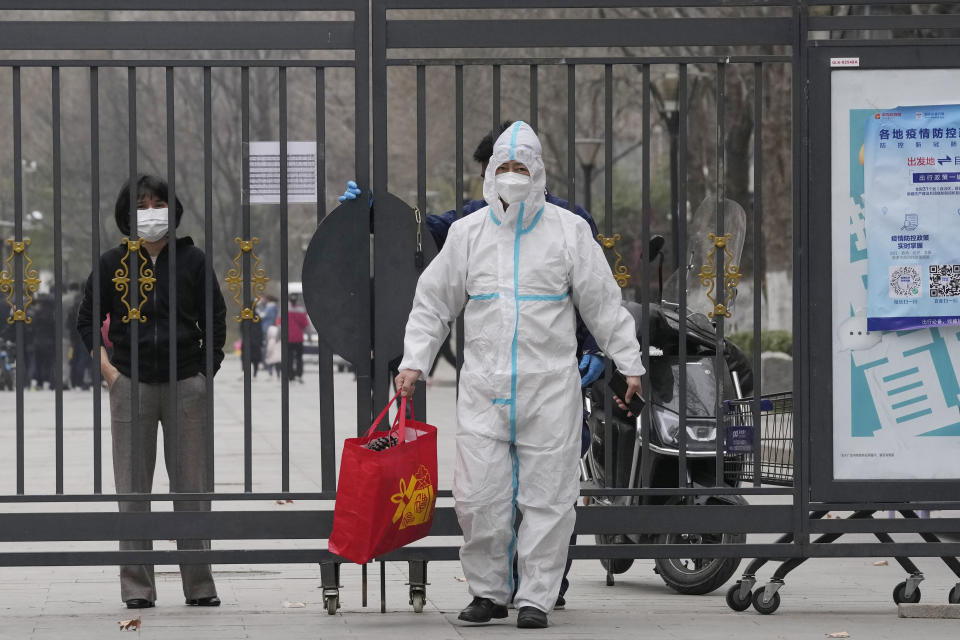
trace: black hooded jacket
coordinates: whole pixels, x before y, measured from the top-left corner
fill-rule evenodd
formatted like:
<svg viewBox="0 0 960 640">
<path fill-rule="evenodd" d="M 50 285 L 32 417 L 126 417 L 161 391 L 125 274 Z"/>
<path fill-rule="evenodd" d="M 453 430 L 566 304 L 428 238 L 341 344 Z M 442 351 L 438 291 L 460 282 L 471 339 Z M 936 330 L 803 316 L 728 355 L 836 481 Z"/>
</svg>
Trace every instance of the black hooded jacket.
<svg viewBox="0 0 960 640">
<path fill-rule="evenodd" d="M 100 320 L 93 322 L 93 274 L 88 278 L 78 313 L 77 328 L 88 350 L 93 349 L 93 331 L 99 329 L 108 312 L 110 316 L 109 338 L 113 345 L 112 364 L 123 374 L 129 377 L 131 373 L 131 325 L 136 322 L 138 327 L 139 380 L 145 383 L 164 383 L 169 381 L 169 337 L 170 325 L 169 246 L 162 248 L 154 265 L 145 250 L 141 248 L 139 258 L 131 255 L 132 267 L 141 270 L 140 261 L 146 259 L 145 269 L 150 269 L 156 281 L 150 291 L 143 290 L 147 300 L 141 308 L 145 321 L 141 322 L 131 319 L 125 323 L 123 317 L 128 316 L 129 292 L 124 303 L 123 291 L 118 291 L 113 280 L 123 268 L 122 260 L 128 249 L 122 245 L 103 253 L 99 260 L 100 294 Z M 176 238 L 177 302 L 176 336 L 177 342 L 177 380 L 183 380 L 205 371 L 205 348 L 213 347 L 214 373 L 218 370 L 224 357 L 223 349 L 226 335 L 225 303 L 215 276 L 213 282 L 213 345 L 204 345 L 205 317 L 205 256 L 190 237 Z"/>
</svg>

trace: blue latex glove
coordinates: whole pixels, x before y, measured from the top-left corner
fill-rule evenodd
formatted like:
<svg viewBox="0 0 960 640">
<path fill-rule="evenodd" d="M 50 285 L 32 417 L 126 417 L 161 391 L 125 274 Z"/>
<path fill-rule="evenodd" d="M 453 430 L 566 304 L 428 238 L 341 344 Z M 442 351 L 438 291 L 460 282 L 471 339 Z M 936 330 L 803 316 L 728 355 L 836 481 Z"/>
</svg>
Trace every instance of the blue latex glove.
<svg viewBox="0 0 960 640">
<path fill-rule="evenodd" d="M 362 192 L 355 181 L 352 180 L 348 181 L 346 190 L 343 195 L 338 197 L 338 202 L 343 202 L 347 200 L 355 200 Z"/>
<path fill-rule="evenodd" d="M 579 365 L 579 369 L 581 376 L 581 388 L 585 388 L 598 379 L 603 371 L 604 365 L 603 358 L 595 354 L 584 354 L 581 359 Z"/>
</svg>

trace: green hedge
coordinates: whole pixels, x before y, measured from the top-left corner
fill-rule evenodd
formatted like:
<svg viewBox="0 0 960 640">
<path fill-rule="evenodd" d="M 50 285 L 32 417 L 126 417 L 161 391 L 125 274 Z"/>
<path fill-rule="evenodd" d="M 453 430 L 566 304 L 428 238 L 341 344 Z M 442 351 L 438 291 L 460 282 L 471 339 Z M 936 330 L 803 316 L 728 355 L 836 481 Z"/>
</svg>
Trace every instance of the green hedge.
<svg viewBox="0 0 960 640">
<path fill-rule="evenodd" d="M 792 333 L 782 330 L 767 330 L 761 332 L 761 352 L 773 351 L 776 352 L 782 352 L 792 356 Z M 742 331 L 727 336 L 727 339 L 735 344 L 742 349 L 748 358 L 753 358 L 754 331 Z"/>
</svg>

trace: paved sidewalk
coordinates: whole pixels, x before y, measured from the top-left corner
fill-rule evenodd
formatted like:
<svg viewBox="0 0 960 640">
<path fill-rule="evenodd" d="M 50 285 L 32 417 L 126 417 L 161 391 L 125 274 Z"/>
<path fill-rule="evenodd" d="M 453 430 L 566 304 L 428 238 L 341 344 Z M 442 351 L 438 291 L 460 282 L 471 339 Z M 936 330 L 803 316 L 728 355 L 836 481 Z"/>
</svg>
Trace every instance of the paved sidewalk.
<svg viewBox="0 0 960 640">
<path fill-rule="evenodd" d="M 0 640 L 82 640 L 114 637 L 122 620 L 141 617 L 139 637 L 175 640 L 216 639 L 361 638 L 399 640 L 441 640 L 465 638 L 540 637 L 575 639 L 639 638 L 644 639 L 818 639 L 842 630 L 862 640 L 884 640 L 956 638 L 957 620 L 899 619 L 889 593 L 902 576 L 897 566 L 876 567 L 869 559 L 812 562 L 788 578 L 780 611 L 770 616 L 728 610 L 721 591 L 702 597 L 679 596 L 667 590 L 652 570 L 652 562 L 642 561 L 608 588 L 598 561 L 575 562 L 567 609 L 551 613 L 549 630 L 516 630 L 514 610 L 507 620 L 479 626 L 465 626 L 456 620 L 457 612 L 469 599 L 458 563 L 430 563 L 427 607 L 418 615 L 407 605 L 406 565 L 386 564 L 387 613 L 380 614 L 378 566 L 369 567 L 368 608 L 361 607 L 360 568 L 348 564 L 343 567 L 342 609 L 336 616 L 328 616 L 322 604 L 317 566 L 220 566 L 215 576 L 224 605 L 217 610 L 184 607 L 176 568 L 160 567 L 158 608 L 137 612 L 125 610 L 120 603 L 115 568 L 3 569 L 0 573 Z M 929 572 L 923 587 L 925 601 L 943 603 L 953 581 L 931 560 L 919 561 Z"/>
<path fill-rule="evenodd" d="M 891 559 L 888 566 L 874 566 L 874 559 L 812 560 L 787 578 L 780 610 L 772 616 L 731 612 L 724 603 L 724 589 L 703 597 L 682 596 L 669 591 L 653 571 L 653 561 L 639 561 L 610 588 L 598 561 L 579 561 L 573 564 L 567 610 L 551 613 L 549 630 L 516 630 L 514 611 L 507 620 L 479 626 L 461 625 L 455 615 L 470 600 L 458 562 L 434 562 L 428 567 L 427 607 L 417 615 L 408 604 L 405 563 L 386 564 L 386 613 L 380 613 L 379 565 L 369 566 L 367 607 L 362 606 L 360 568 L 350 564 L 342 567 L 341 611 L 330 617 L 323 606 L 317 565 L 221 565 L 214 569 L 223 606 L 217 610 L 185 607 L 176 567 L 158 566 L 159 599 L 155 610 L 129 611 L 121 605 L 116 567 L 0 568 L 0 640 L 115 638 L 120 621 L 141 617 L 138 637 L 177 640 L 210 639 L 365 638 L 391 640 L 526 637 L 593 639 L 818 639 L 841 630 L 863 640 L 956 638 L 957 620 L 899 619 L 890 594 L 905 575 Z M 242 387 L 237 359 L 229 357 L 217 379 L 217 490 L 242 490 Z M 291 487 L 296 491 L 319 490 L 319 471 L 314 452 L 318 450 L 316 365 L 308 368 L 305 384 L 291 384 Z M 280 384 L 261 375 L 254 383 L 254 490 L 279 491 L 280 445 Z M 64 393 L 65 492 L 88 493 L 92 486 L 91 394 L 71 391 Z M 53 492 L 53 392 L 27 392 L 27 493 Z M 441 427 L 439 441 L 440 485 L 449 488 L 453 461 L 453 372 L 442 363 L 429 390 L 429 420 Z M 13 394 L 0 392 L 0 492 L 12 494 L 15 463 Z M 916 560 L 928 577 L 921 587 L 925 603 L 943 604 L 956 579 L 937 558 Z M 351 434 L 355 426 L 354 387 L 351 374 L 336 374 L 338 439 Z M 324 540 L 290 541 L 214 542 L 214 548 L 324 548 Z M 0 551 L 110 549 L 113 543 L 0 545 Z M 2 505 L 4 511 L 116 510 L 112 504 L 48 505 Z M 246 502 L 229 504 L 229 508 L 280 510 L 330 508 L 330 504 L 302 503 L 283 505 Z M 108 407 L 104 406 L 103 492 L 113 492 L 110 463 Z M 159 464 L 154 490 L 165 490 L 167 479 Z M 157 549 L 173 548 L 173 542 L 159 541 Z M 768 566 L 760 575 L 765 580 L 774 570 Z"/>
</svg>

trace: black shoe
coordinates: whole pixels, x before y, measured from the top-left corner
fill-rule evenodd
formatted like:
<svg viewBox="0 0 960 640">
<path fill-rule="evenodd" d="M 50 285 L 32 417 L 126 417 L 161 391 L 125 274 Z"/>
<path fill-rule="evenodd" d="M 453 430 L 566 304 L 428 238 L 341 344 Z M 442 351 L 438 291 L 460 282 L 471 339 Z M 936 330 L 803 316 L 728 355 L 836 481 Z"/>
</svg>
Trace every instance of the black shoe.
<svg viewBox="0 0 960 640">
<path fill-rule="evenodd" d="M 563 610 L 565 607 L 565 599 L 563 595 L 559 595 L 556 601 L 554 608 L 556 610 Z"/>
<path fill-rule="evenodd" d="M 194 599 L 186 599 L 185 603 L 190 606 L 213 607 L 219 607 L 221 603 L 220 599 L 216 596 L 212 596 L 210 597 L 206 597 Z"/>
<path fill-rule="evenodd" d="M 517 628 L 544 628 L 548 627 L 547 614 L 533 606 L 525 606 L 520 608 L 517 619 Z"/>
<path fill-rule="evenodd" d="M 483 623 L 487 622 L 492 618 L 506 618 L 508 614 L 506 605 L 498 605 L 488 598 L 474 597 L 471 603 L 459 613 L 458 619 L 470 622 L 479 623 Z"/>
<path fill-rule="evenodd" d="M 154 602 L 146 599 L 140 598 L 125 600 L 125 604 L 128 609 L 135 609 L 152 608 L 156 605 Z"/>
</svg>

